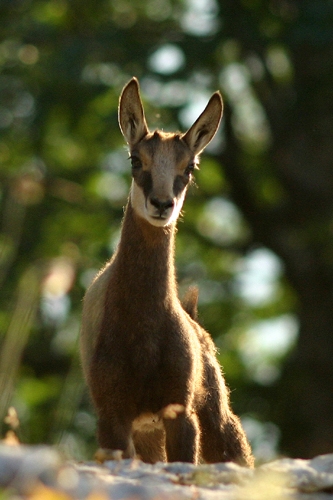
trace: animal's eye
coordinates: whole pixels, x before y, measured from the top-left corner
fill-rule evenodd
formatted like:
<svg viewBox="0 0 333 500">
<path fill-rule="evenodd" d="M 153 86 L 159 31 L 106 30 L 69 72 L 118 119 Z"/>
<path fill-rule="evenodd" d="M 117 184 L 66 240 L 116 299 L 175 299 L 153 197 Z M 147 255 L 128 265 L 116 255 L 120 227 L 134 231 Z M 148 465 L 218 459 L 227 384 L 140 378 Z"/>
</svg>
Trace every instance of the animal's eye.
<svg viewBox="0 0 333 500">
<path fill-rule="evenodd" d="M 133 170 L 137 170 L 142 168 L 142 163 L 139 157 L 135 156 L 131 156 L 130 158 L 132 167 Z"/>
<path fill-rule="evenodd" d="M 190 163 L 186 168 L 184 172 L 184 173 L 186 176 L 190 176 L 193 172 L 195 168 L 195 163 L 193 162 L 194 163 Z"/>
</svg>

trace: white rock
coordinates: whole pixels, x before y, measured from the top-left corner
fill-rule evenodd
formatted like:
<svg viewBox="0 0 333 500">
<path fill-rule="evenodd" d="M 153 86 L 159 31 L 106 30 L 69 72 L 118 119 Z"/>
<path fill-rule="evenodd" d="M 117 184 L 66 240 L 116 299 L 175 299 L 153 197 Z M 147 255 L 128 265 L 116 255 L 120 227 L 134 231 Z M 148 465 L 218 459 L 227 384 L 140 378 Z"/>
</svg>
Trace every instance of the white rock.
<svg viewBox="0 0 333 500">
<path fill-rule="evenodd" d="M 194 500 L 333 500 L 333 454 L 320 456 L 310 460 L 281 459 L 261 466 L 254 470 L 246 469 L 231 463 L 224 463 L 196 466 L 186 463 L 159 463 L 152 465 L 136 460 L 123 460 L 106 462 L 101 466 L 93 462 L 77 463 L 65 461 L 55 449 L 47 446 L 10 446 L 0 445 L 0 490 L 13 491 L 14 499 L 20 500 L 28 496 L 41 485 L 65 493 L 72 499 L 87 498 L 95 493 L 99 493 L 112 500 Z"/>
</svg>

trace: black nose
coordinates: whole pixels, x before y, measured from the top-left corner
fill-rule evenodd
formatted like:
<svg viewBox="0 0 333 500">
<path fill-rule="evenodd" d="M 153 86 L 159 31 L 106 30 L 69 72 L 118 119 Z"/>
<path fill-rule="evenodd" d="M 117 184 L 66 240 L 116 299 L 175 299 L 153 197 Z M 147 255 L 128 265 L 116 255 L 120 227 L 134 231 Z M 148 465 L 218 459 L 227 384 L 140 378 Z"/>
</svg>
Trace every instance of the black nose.
<svg viewBox="0 0 333 500">
<path fill-rule="evenodd" d="M 164 201 L 159 200 L 158 198 L 152 197 L 150 198 L 150 202 L 159 212 L 161 216 L 167 209 L 174 207 L 174 201 L 171 199 Z"/>
</svg>

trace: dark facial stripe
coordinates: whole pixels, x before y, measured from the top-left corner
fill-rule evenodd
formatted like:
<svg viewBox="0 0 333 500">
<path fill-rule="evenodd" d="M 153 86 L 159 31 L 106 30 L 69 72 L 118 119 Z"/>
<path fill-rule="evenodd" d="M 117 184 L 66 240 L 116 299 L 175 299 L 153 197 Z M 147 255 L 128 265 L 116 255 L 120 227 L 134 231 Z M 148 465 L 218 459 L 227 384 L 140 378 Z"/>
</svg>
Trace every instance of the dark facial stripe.
<svg viewBox="0 0 333 500">
<path fill-rule="evenodd" d="M 175 196 L 178 197 L 182 192 L 185 188 L 189 181 L 189 178 L 181 175 L 177 175 L 174 181 L 173 186 L 173 191 Z"/>
<path fill-rule="evenodd" d="M 141 170 L 139 171 L 133 171 L 133 177 L 137 185 L 142 188 L 145 198 L 147 199 L 152 190 L 153 184 L 151 173 L 146 171 Z"/>
</svg>

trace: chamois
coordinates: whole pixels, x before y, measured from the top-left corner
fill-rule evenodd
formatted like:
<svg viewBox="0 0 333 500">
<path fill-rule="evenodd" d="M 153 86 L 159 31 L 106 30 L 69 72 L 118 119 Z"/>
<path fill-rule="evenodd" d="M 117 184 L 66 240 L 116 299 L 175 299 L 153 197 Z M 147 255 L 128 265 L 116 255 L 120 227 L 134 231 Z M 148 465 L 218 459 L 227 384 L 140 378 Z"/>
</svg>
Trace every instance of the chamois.
<svg viewBox="0 0 333 500">
<path fill-rule="evenodd" d="M 220 92 L 215 92 L 200 116 L 185 134 L 159 131 L 150 132 L 146 122 L 137 79 L 133 77 L 122 91 L 119 103 L 119 123 L 121 131 L 129 147 L 132 170 L 132 184 L 123 220 L 120 241 L 112 258 L 98 274 L 88 289 L 84 299 L 81 335 L 81 356 L 84 373 L 98 417 L 97 434 L 100 447 L 109 450 L 121 450 L 124 458 L 138 456 L 145 462 L 154 463 L 158 461 L 213 462 L 233 461 L 252 468 L 253 462 L 251 450 L 239 420 L 232 412 L 229 402 L 229 394 L 216 359 L 214 344 L 210 336 L 196 321 L 197 290 L 191 289 L 182 305 L 178 295 L 174 262 L 174 243 L 177 221 L 193 171 L 198 162 L 198 156 L 213 138 L 221 120 L 223 106 Z"/>
</svg>

